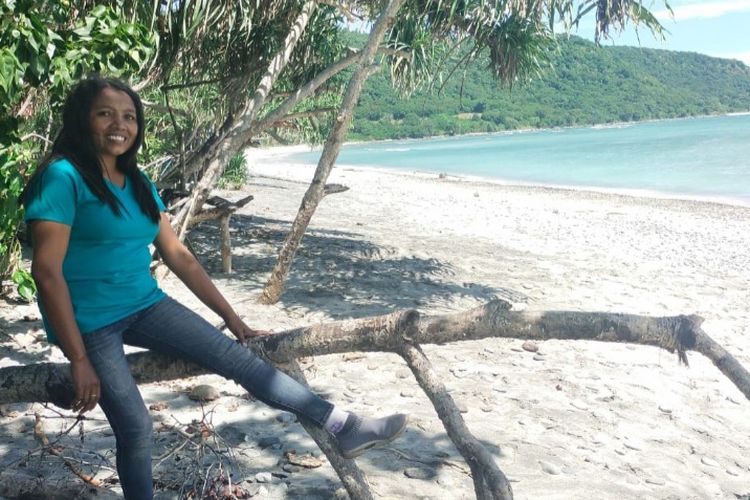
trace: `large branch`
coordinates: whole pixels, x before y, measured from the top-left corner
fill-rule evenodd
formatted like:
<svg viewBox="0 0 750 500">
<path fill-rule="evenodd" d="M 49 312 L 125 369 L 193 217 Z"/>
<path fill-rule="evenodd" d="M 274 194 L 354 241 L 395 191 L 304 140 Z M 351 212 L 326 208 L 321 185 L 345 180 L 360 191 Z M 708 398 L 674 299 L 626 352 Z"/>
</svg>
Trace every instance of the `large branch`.
<svg viewBox="0 0 750 500">
<path fill-rule="evenodd" d="M 397 312 L 387 315 L 341 321 L 293 329 L 256 340 L 248 346 L 276 362 L 286 362 L 301 357 L 360 351 L 399 353 L 407 341 L 422 344 L 439 344 L 492 337 L 544 340 L 555 339 L 603 341 L 658 346 L 671 352 L 678 351 L 680 361 L 687 362 L 686 352 L 692 350 L 707 356 L 738 388 L 750 401 L 750 374 L 736 359 L 708 336 L 700 327 L 702 320 L 697 316 L 656 317 L 609 313 L 566 311 L 512 311 L 508 303 L 498 300 L 468 311 L 451 315 L 422 317 L 416 329 L 406 328 L 407 320 L 414 311 Z M 52 402 L 66 408 L 72 397 L 68 364 L 41 363 L 25 366 L 0 368 L 0 404 L 23 402 Z M 142 352 L 126 356 L 138 383 L 177 379 L 205 372 L 193 364 L 151 352 Z"/>
<path fill-rule="evenodd" d="M 328 432 L 304 419 L 299 421 L 326 456 L 342 482 L 352 500 L 374 500 L 364 475 L 353 459 L 345 459 L 334 443 L 334 440 Z M 308 387 L 306 379 L 296 360 L 283 367 L 285 371 L 299 382 Z"/>
<path fill-rule="evenodd" d="M 361 52 L 355 51 L 330 65 L 318 74 L 310 81 L 292 93 L 280 104 L 263 118 L 254 123 L 249 131 L 244 135 L 244 142 L 246 143 L 260 133 L 273 126 L 292 110 L 297 104 L 313 94 L 317 89 L 333 77 L 345 69 L 359 61 L 361 57 Z"/>
<path fill-rule="evenodd" d="M 299 15 L 293 23 L 281 48 L 270 62 L 266 71 L 254 93 L 252 100 L 235 120 L 231 129 L 209 154 L 199 160 L 205 168 L 202 178 L 191 193 L 190 200 L 174 219 L 173 224 L 180 239 L 184 239 L 187 231 L 190 219 L 199 211 L 219 177 L 230 157 L 241 148 L 241 139 L 243 132 L 249 129 L 263 106 L 272 87 L 289 61 L 294 48 L 302 35 L 316 7 L 316 1 L 309 1 L 304 4 Z"/>
<path fill-rule="evenodd" d="M 361 51 L 361 57 L 353 74 L 350 79 L 339 110 L 323 149 L 311 183 L 304 195 L 300 207 L 289 232 L 282 245 L 275 265 L 259 299 L 261 303 L 269 304 L 276 303 L 280 298 L 294 257 L 312 217 L 324 195 L 324 186 L 336 160 L 352 119 L 354 108 L 359 98 L 365 81 L 370 76 L 375 56 L 387 30 L 394 22 L 403 0 L 390 0 L 384 7 L 371 31 L 367 42 Z"/>
<path fill-rule="evenodd" d="M 359 62 L 362 56 L 362 51 L 354 51 L 349 54 L 340 60 L 333 63 L 307 83 L 292 93 L 276 108 L 261 119 L 255 122 L 248 131 L 244 133 L 243 140 L 243 144 L 247 145 L 254 137 L 272 127 L 278 122 L 287 118 L 287 114 L 300 102 L 310 96 L 321 86 L 334 76 L 350 66 Z M 379 47 L 375 53 L 380 54 L 389 55 L 398 54 L 407 59 L 411 59 L 411 55 L 402 51 L 392 49 L 385 47 Z"/>
<path fill-rule="evenodd" d="M 498 467 L 492 456 L 471 433 L 462 418 L 459 410 L 439 376 L 432 368 L 431 364 L 425 355 L 417 346 L 407 344 L 402 351 L 402 355 L 414 374 L 420 386 L 425 392 L 431 401 L 450 438 L 471 468 L 475 481 L 475 488 L 478 497 L 483 492 L 488 492 L 493 499 L 509 500 L 513 498 L 512 491 L 508 480 Z"/>
</svg>

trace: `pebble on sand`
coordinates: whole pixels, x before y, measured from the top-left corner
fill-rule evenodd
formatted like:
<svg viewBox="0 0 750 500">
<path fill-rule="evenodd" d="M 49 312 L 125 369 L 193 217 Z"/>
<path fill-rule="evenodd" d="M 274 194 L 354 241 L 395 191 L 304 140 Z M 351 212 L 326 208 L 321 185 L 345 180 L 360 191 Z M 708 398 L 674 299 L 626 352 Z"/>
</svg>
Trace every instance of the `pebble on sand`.
<svg viewBox="0 0 750 500">
<path fill-rule="evenodd" d="M 538 352 L 539 349 L 537 344 L 531 341 L 525 341 L 521 346 L 523 350 L 530 352 Z"/>
<path fill-rule="evenodd" d="M 562 470 L 560 466 L 551 462 L 545 461 L 539 461 L 540 465 L 543 471 L 547 472 L 549 474 L 553 475 L 557 475 L 561 474 Z"/>
<path fill-rule="evenodd" d="M 197 401 L 213 401 L 219 398 L 220 394 L 218 390 L 214 387 L 206 384 L 202 384 L 194 387 L 189 394 L 189 399 Z"/>
<path fill-rule="evenodd" d="M 254 478 L 256 482 L 261 483 L 269 483 L 273 481 L 273 475 L 269 472 L 259 472 L 255 474 Z"/>
<path fill-rule="evenodd" d="M 421 479 L 426 480 L 431 478 L 435 476 L 436 474 L 434 470 L 423 467 L 409 467 L 404 470 L 404 475 L 412 479 Z"/>
<path fill-rule="evenodd" d="M 702 457 L 701 459 L 701 463 L 710 467 L 720 467 L 720 464 L 715 460 L 709 457 Z"/>
</svg>

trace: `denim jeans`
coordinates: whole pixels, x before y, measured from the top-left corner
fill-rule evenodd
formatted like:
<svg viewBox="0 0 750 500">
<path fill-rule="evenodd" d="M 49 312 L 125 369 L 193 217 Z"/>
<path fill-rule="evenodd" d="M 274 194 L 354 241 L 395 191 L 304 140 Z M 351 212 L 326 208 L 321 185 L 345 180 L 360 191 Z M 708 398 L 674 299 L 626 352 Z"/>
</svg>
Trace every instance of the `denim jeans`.
<svg viewBox="0 0 750 500">
<path fill-rule="evenodd" d="M 219 331 L 195 313 L 168 296 L 153 305 L 119 321 L 83 336 L 88 356 L 100 379 L 101 387 L 100 404 L 115 434 L 117 451 L 116 456 L 118 474 L 126 499 L 151 499 L 153 494 L 151 459 L 152 441 L 152 424 L 150 416 L 126 362 L 123 345 L 127 344 L 185 358 L 213 372 L 238 383 L 255 397 L 272 407 L 292 412 L 322 427 L 331 412 L 333 406 L 293 379 Z"/>
</svg>

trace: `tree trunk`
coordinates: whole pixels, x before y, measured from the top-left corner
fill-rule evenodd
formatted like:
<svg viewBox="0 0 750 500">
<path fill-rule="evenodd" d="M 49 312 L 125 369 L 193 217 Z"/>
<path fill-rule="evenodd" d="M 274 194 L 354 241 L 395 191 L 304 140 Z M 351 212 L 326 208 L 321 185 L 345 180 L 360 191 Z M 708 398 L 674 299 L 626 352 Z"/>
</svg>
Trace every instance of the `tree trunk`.
<svg viewBox="0 0 750 500">
<path fill-rule="evenodd" d="M 230 230 L 230 213 L 221 217 L 220 221 L 221 243 L 221 249 L 222 271 L 225 273 L 232 273 L 231 237 Z"/>
<path fill-rule="evenodd" d="M 283 291 L 285 281 L 297 249 L 313 215 L 324 194 L 324 187 L 335 162 L 351 122 L 353 111 L 361 92 L 364 83 L 370 74 L 373 61 L 383 37 L 395 18 L 403 0 L 391 0 L 382 12 L 374 26 L 358 61 L 358 66 L 350 80 L 338 114 L 323 150 L 312 181 L 303 199 L 291 229 L 282 246 L 275 266 L 259 300 L 263 304 L 272 304 L 278 302 Z"/>
<path fill-rule="evenodd" d="M 654 317 L 625 314 L 566 311 L 511 311 L 508 302 L 497 300 L 471 310 L 451 315 L 420 317 L 418 312 L 411 310 L 380 316 L 303 327 L 256 339 L 248 346 L 277 363 L 287 363 L 297 358 L 357 351 L 400 353 L 405 343 L 440 344 L 493 337 L 544 340 L 556 339 L 577 340 L 591 340 L 657 346 L 672 352 L 677 351 L 679 361 L 687 362 L 687 351 L 692 350 L 707 356 L 750 401 L 750 374 L 736 359 L 708 336 L 700 327 L 702 319 L 697 316 Z M 0 404 L 27 402 L 50 402 L 67 409 L 73 396 L 68 363 L 40 363 L 31 365 L 0 368 Z M 149 352 L 139 352 L 126 356 L 137 383 L 171 380 L 206 373 L 194 364 L 168 356 Z M 418 319 L 416 329 L 405 327 L 415 321 L 414 314 Z"/>
<path fill-rule="evenodd" d="M 202 157 L 196 160 L 205 167 L 205 172 L 200 181 L 190 195 L 190 199 L 172 222 L 180 239 L 184 240 L 191 219 L 201 208 L 229 160 L 233 155 L 240 151 L 243 145 L 243 132 L 250 129 L 276 80 L 289 61 L 293 50 L 305 29 L 308 22 L 317 5 L 315 1 L 310 1 L 305 3 L 299 15 L 293 23 L 281 49 L 270 62 L 266 72 L 254 93 L 253 100 L 247 105 L 224 138 L 213 148 Z"/>
<path fill-rule="evenodd" d="M 449 436 L 471 468 L 477 499 L 512 499 L 512 491 L 507 479 L 489 453 L 469 431 L 453 401 L 419 347 L 423 343 L 439 344 L 492 337 L 502 337 L 543 340 L 552 339 L 581 339 L 657 346 L 678 353 L 678 360 L 687 364 L 687 350 L 694 350 L 705 355 L 750 399 L 750 374 L 736 359 L 700 329 L 702 318 L 694 316 L 651 317 L 621 314 L 555 311 L 512 311 L 509 303 L 497 300 L 463 313 L 422 318 L 417 311 L 410 310 L 374 317 L 299 328 L 254 340 L 248 347 L 277 363 L 292 363 L 299 357 L 358 351 L 381 351 L 398 353 L 406 360 L 423 391 L 428 395 Z M 27 402 L 50 402 L 69 409 L 73 396 L 69 364 L 42 364 L 0 368 L 0 404 Z M 138 383 L 179 378 L 204 373 L 198 366 L 149 351 L 127 355 L 131 370 Z M 353 498 L 371 498 L 360 470 L 340 457 L 328 439 L 315 429 L 309 430 L 326 454 Z"/>
</svg>

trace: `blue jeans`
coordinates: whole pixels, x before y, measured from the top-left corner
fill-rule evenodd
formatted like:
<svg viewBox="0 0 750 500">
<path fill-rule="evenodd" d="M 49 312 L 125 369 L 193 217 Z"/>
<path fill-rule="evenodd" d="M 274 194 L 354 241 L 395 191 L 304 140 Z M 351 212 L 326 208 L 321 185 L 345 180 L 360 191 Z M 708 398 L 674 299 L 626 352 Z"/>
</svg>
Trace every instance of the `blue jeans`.
<svg viewBox="0 0 750 500">
<path fill-rule="evenodd" d="M 125 497 L 129 499 L 151 499 L 153 495 L 151 459 L 152 441 L 152 421 L 125 359 L 123 345 L 128 344 L 187 359 L 213 372 L 238 383 L 255 397 L 272 407 L 292 412 L 322 427 L 334 406 L 310 391 L 310 390 L 219 331 L 195 313 L 168 296 L 151 306 L 112 324 L 82 336 L 88 356 L 100 379 L 101 387 L 100 404 L 115 434 L 117 449 L 116 459 L 118 473 Z"/>
</svg>

